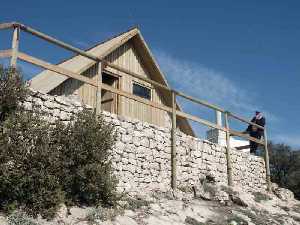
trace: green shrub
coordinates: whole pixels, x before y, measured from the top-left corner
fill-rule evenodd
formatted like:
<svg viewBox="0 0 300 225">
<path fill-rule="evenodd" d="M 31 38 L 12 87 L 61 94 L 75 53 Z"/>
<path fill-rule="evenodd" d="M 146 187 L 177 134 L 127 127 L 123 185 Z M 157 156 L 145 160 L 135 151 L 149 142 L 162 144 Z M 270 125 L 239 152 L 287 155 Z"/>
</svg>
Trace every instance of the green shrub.
<svg viewBox="0 0 300 225">
<path fill-rule="evenodd" d="M 96 123 L 94 114 L 85 109 L 84 111 L 78 114 L 77 118 L 74 122 L 69 124 L 64 128 L 57 129 L 56 141 L 61 144 L 60 145 L 62 168 L 63 168 L 60 172 L 63 188 L 66 194 L 67 200 L 72 203 L 89 204 L 99 204 L 111 206 L 115 204 L 116 180 L 111 172 L 110 151 L 115 139 L 113 127 L 105 123 L 101 115 L 98 119 Z"/>
<path fill-rule="evenodd" d="M 63 201 L 63 197 L 59 177 L 56 175 L 59 173 L 58 154 L 51 142 L 51 134 L 55 128 L 49 128 L 48 123 L 41 119 L 38 114 L 34 114 L 24 111 L 25 112 L 12 114 L 3 122 L 3 132 L 0 133 L 0 144 L 1 148 L 0 155 L 0 205 L 4 210 L 9 211 L 22 207 L 31 215 L 36 215 L 39 211 L 44 217 L 53 216 L 58 207 L 59 203 Z"/>
<path fill-rule="evenodd" d="M 0 65 L 0 123 L 6 119 L 7 115 L 8 115 L 16 110 L 18 106 L 18 102 L 23 101 L 26 97 L 28 93 L 28 91 L 22 78 L 22 76 L 16 69 L 12 68 L 4 68 L 4 67 Z"/>
<path fill-rule="evenodd" d="M 99 221 L 114 220 L 114 218 L 118 216 L 118 215 L 122 215 L 124 214 L 124 210 L 121 208 L 108 208 L 99 207 L 95 208 L 92 208 L 89 212 L 86 217 L 86 219 L 89 223 L 90 224 L 99 224 Z M 100 223 L 101 225 L 101 222 Z"/>
<path fill-rule="evenodd" d="M 111 206 L 115 204 L 116 180 L 111 171 L 110 152 L 115 139 L 113 127 L 105 123 L 101 115 L 97 119 L 91 111 L 84 110 L 74 117 L 71 123 L 66 125 L 58 121 L 53 126 L 43 118 L 47 115 L 38 111 L 30 112 L 22 110 L 18 103 L 26 98 L 28 92 L 19 72 L 13 69 L 4 69 L 0 66 L 0 108 L 1 112 L 0 135 L 0 209 L 10 212 L 20 208 L 30 215 L 35 216 L 39 214 L 48 218 L 54 216 L 60 204 L 65 202 L 71 205 L 78 204 L 97 205 L 101 204 Z"/>
<path fill-rule="evenodd" d="M 85 110 L 79 114 L 72 123 L 65 125 L 59 122 L 52 126 L 47 122 L 37 113 L 25 112 L 12 114 L 6 119 L 2 125 L 3 130 L 0 134 L 0 205 L 4 210 L 9 211 L 22 207 L 29 214 L 35 216 L 39 213 L 45 217 L 53 217 L 61 202 L 66 201 L 69 205 L 79 204 L 96 205 L 100 204 L 113 206 L 115 202 L 116 178 L 112 175 L 109 151 L 114 143 L 113 127 L 106 125 L 101 116 L 96 121 L 93 113 Z"/>
<path fill-rule="evenodd" d="M 125 209 L 134 211 L 138 209 L 144 208 L 148 209 L 149 208 L 151 203 L 153 203 L 152 201 L 144 200 L 146 199 L 139 198 L 125 197 L 127 198 L 122 199 L 126 202 L 124 206 L 123 206 Z"/>
</svg>

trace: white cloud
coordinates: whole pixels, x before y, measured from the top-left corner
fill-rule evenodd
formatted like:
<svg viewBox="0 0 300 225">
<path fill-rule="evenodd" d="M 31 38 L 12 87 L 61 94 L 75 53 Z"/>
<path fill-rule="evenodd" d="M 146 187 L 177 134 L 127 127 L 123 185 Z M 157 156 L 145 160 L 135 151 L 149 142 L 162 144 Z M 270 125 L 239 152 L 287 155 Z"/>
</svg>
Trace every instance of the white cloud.
<svg viewBox="0 0 300 225">
<path fill-rule="evenodd" d="M 260 105 L 256 95 L 252 95 L 253 91 L 244 88 L 242 83 L 236 83 L 230 79 L 230 75 L 223 73 L 194 62 L 174 57 L 160 50 L 156 50 L 154 53 L 171 86 L 178 90 L 190 95 L 207 101 L 246 118 L 250 118 L 257 109 L 263 111 L 269 124 L 277 123 L 279 120 L 275 115 L 269 112 L 263 107 Z M 179 101 L 185 111 L 209 120 L 214 122 L 214 113 L 202 107 L 186 102 Z M 193 127 L 200 137 L 203 137 L 207 128 L 193 123 Z M 245 129 L 246 124 L 233 123 L 231 128 L 240 130 Z"/>
<path fill-rule="evenodd" d="M 176 58 L 160 50 L 154 51 L 156 57 L 170 84 L 176 89 L 193 96 L 208 101 L 213 104 L 217 105 L 229 110 L 245 116 L 251 116 L 256 109 L 263 111 L 269 119 L 273 121 L 278 119 L 274 115 L 268 112 L 261 106 L 254 95 L 252 95 L 250 90 L 245 90 L 242 84 L 238 84 L 229 79 L 230 75 L 208 68 L 200 64 L 182 59 Z"/>
</svg>

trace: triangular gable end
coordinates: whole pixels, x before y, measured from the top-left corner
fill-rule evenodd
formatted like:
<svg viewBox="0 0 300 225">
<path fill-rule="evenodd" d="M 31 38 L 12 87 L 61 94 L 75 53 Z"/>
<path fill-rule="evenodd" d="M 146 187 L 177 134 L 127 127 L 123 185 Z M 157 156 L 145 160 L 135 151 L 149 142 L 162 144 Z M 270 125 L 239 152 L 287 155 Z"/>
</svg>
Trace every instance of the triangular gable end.
<svg viewBox="0 0 300 225">
<path fill-rule="evenodd" d="M 86 50 L 86 52 L 91 54 L 100 58 L 104 58 L 106 56 L 114 50 L 137 34 L 137 27 L 130 30 L 99 44 L 96 45 Z M 31 87 L 34 89 L 44 93 L 48 93 L 69 78 L 64 75 L 48 70 L 44 70 L 44 71 L 40 73 L 31 79 Z M 65 69 L 67 69 L 73 72 L 80 74 L 86 70 L 96 62 L 81 55 L 77 55 L 73 57 L 62 62 L 57 64 L 59 66 Z"/>
<path fill-rule="evenodd" d="M 118 48 L 122 48 L 122 46 L 128 46 L 128 43 L 132 43 L 134 47 L 134 51 L 132 52 L 137 52 L 137 54 L 142 55 L 141 60 L 141 66 L 147 68 L 145 74 L 149 78 L 154 80 L 164 85 L 169 86 L 165 77 L 158 65 L 145 41 L 140 32 L 136 27 L 130 30 L 112 38 L 107 41 L 103 42 L 92 47 L 85 51 L 96 56 L 100 58 L 109 58 Z M 65 81 L 69 79 L 68 77 L 48 70 L 46 70 L 35 76 L 31 81 L 31 87 L 44 93 L 48 93 L 52 90 L 57 87 Z M 78 55 L 57 64 L 61 67 L 69 70 L 76 73 L 82 73 L 94 65 L 95 63 L 94 61 L 82 56 Z M 186 119 L 178 118 L 178 125 L 184 129 L 188 134 L 195 136 L 195 135 L 190 125 Z M 158 90 L 159 94 L 169 106 L 171 102 L 170 96 L 166 90 Z M 140 74 L 141 71 L 135 71 Z M 180 107 L 177 104 L 177 106 L 180 111 Z"/>
</svg>

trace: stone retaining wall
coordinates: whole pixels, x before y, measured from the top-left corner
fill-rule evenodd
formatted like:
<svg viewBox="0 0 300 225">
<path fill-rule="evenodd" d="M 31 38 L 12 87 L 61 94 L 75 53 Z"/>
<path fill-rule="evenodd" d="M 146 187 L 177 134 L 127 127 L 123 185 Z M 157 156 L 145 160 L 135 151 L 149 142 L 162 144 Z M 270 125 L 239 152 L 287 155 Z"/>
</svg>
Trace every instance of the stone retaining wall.
<svg viewBox="0 0 300 225">
<path fill-rule="evenodd" d="M 104 112 L 103 114 L 106 121 L 115 125 L 117 133 L 117 141 L 112 151 L 112 160 L 115 173 L 120 182 L 118 187 L 120 191 L 139 192 L 153 189 L 168 190 L 170 186 L 171 169 L 170 162 L 171 143 L 170 138 L 170 128 L 159 127 L 145 122 L 127 118 Z M 208 175 L 214 177 L 217 183 L 227 184 L 227 173 L 225 148 L 213 143 L 186 135 L 179 131 L 177 133 L 177 174 L 178 186 L 196 185 Z M 263 158 L 250 155 L 236 150 L 232 150 L 233 178 L 234 184 L 242 186 L 246 189 L 255 190 L 262 190 L 266 188 L 265 175 L 265 167 Z M 56 97 L 43 94 L 37 92 L 33 92 L 26 102 L 23 103 L 26 108 L 30 110 L 34 104 L 42 110 L 49 113 L 51 122 L 57 119 L 67 122 L 69 122 L 72 115 L 83 109 L 83 105 L 79 102 L 68 98 Z"/>
</svg>

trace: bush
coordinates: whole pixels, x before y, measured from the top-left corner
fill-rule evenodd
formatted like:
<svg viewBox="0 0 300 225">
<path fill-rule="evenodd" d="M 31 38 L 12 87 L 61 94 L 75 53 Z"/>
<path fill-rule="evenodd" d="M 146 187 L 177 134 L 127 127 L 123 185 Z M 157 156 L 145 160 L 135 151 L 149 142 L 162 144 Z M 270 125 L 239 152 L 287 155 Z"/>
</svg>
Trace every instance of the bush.
<svg viewBox="0 0 300 225">
<path fill-rule="evenodd" d="M 8 115 L 16 110 L 18 106 L 18 102 L 22 101 L 26 98 L 28 91 L 22 78 L 22 76 L 16 69 L 12 68 L 6 68 L 6 69 L 2 66 L 0 64 L 0 123 L 6 119 L 7 115 Z"/>
<path fill-rule="evenodd" d="M 64 127 L 60 124 L 56 130 L 58 133 L 55 135 L 57 143 L 60 143 L 61 155 L 62 169 L 60 172 L 62 183 L 68 202 L 84 204 L 96 204 L 101 203 L 102 205 L 111 206 L 115 204 L 114 196 L 115 196 L 116 179 L 111 172 L 110 151 L 115 139 L 113 127 L 105 123 L 100 115 L 96 123 L 94 114 L 86 110 L 82 111 L 84 112 L 78 114 L 77 118 L 74 123 L 71 123 Z"/>
<path fill-rule="evenodd" d="M 108 208 L 98 207 L 96 208 L 92 208 L 89 212 L 86 217 L 86 219 L 89 223 L 90 224 L 101 224 L 100 220 L 101 221 L 112 220 L 119 215 L 123 215 L 124 214 L 124 210 L 120 208 Z"/>
<path fill-rule="evenodd" d="M 0 135 L 0 144 L 1 148 L 0 155 L 0 205 L 4 210 L 9 212 L 18 208 L 22 208 L 31 215 L 35 215 L 39 213 L 46 217 L 53 216 L 58 206 L 63 200 L 63 194 L 58 175 L 59 170 L 58 152 L 52 142 L 51 135 L 56 128 L 49 128 L 48 123 L 41 119 L 38 114 L 33 114 L 28 112 L 11 114 L 3 124 L 3 131 Z"/>
<path fill-rule="evenodd" d="M 53 216 L 61 203 L 65 202 L 71 205 L 78 204 L 96 205 L 100 204 L 111 206 L 115 204 L 116 180 L 111 171 L 110 152 L 115 139 L 113 127 L 105 123 L 101 115 L 96 119 L 94 114 L 88 110 L 84 110 L 74 117 L 72 122 L 66 125 L 57 121 L 53 126 L 44 119 L 47 114 L 36 111 L 32 112 L 25 111 L 17 104 L 26 98 L 28 92 L 19 72 L 13 69 L 4 69 L 0 66 L 0 108 L 1 112 L 0 135 L 0 209 L 9 212 L 20 208 L 30 215 L 35 216 L 39 214 L 48 218 Z"/>
<path fill-rule="evenodd" d="M 113 206 L 115 201 L 116 180 L 112 174 L 111 169 L 111 163 L 109 159 L 109 152 L 114 142 L 113 128 L 109 125 L 105 124 L 101 116 L 96 121 L 93 113 L 86 110 L 78 114 L 75 120 L 67 125 L 57 122 L 54 127 L 40 117 L 39 113 L 26 112 L 11 114 L 2 125 L 3 131 L 0 135 L 0 146 L 2 146 L 0 153 L 0 206 L 7 211 L 22 207 L 29 214 L 35 216 L 39 213 L 45 217 L 53 217 L 61 202 L 66 201 L 69 205 L 80 204 L 95 205 L 99 204 Z"/>
<path fill-rule="evenodd" d="M 296 198 L 300 200 L 300 151 L 298 151 L 285 144 L 275 144 L 271 142 L 269 144 L 270 158 L 271 180 L 276 183 L 280 186 L 289 189 L 294 192 Z"/>
<path fill-rule="evenodd" d="M 61 202 L 65 202 L 70 205 L 78 204 L 95 205 L 101 204 L 111 206 L 115 204 L 116 180 L 111 171 L 111 163 L 109 159 L 109 152 L 114 142 L 113 128 L 109 125 L 105 124 L 101 116 L 96 121 L 93 113 L 86 110 L 78 114 L 75 120 L 67 125 L 57 122 L 54 127 L 40 117 L 39 113 L 26 112 L 11 114 L 2 125 L 3 131 L 0 135 L 0 146 L 2 146 L 0 153 L 0 205 L 5 211 L 10 211 L 21 207 L 29 214 L 35 216 L 39 213 L 45 217 L 53 217 Z"/>
</svg>

